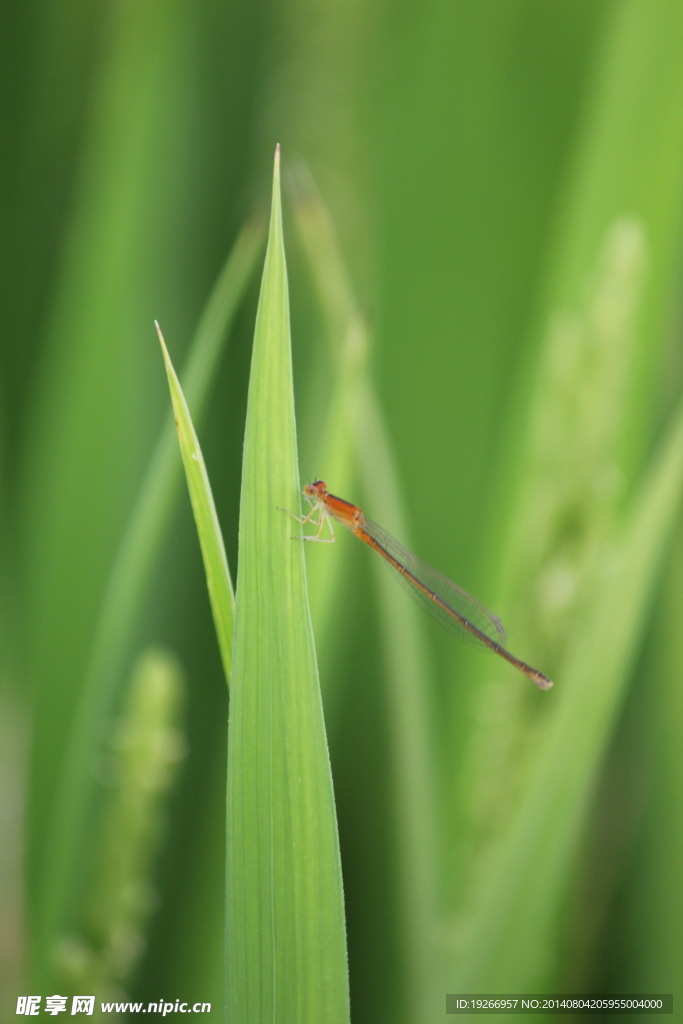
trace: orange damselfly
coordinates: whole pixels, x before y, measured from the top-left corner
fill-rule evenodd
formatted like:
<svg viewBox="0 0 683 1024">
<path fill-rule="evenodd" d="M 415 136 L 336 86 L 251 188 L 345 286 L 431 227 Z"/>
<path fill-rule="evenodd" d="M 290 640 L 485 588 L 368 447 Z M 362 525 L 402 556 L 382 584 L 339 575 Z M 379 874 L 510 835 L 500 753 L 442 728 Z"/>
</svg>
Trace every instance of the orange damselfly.
<svg viewBox="0 0 683 1024">
<path fill-rule="evenodd" d="M 411 596 L 450 632 L 480 648 L 487 649 L 497 654 L 524 674 L 541 689 L 546 690 L 554 685 L 546 675 L 515 656 L 505 648 L 506 634 L 501 621 L 464 590 L 411 553 L 386 531 L 368 518 L 359 507 L 330 493 L 325 482 L 317 480 L 306 485 L 302 492 L 311 507 L 308 514 L 299 516 L 289 513 L 298 522 L 317 527 L 317 533 L 296 538 L 308 541 L 334 542 L 333 521 L 340 523 L 371 548 L 379 553 L 396 573 L 398 579 L 406 588 Z M 330 537 L 322 536 L 326 524 Z"/>
</svg>

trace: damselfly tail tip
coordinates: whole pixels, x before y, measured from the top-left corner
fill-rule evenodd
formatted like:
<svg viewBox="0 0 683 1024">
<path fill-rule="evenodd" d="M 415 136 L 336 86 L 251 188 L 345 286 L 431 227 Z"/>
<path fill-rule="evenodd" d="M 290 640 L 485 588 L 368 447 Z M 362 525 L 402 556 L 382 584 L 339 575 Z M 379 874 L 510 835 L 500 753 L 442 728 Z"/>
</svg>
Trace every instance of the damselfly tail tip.
<svg viewBox="0 0 683 1024">
<path fill-rule="evenodd" d="M 554 686 L 553 682 L 545 675 L 538 670 L 532 669 L 528 674 L 530 679 L 542 690 L 548 690 Z"/>
</svg>

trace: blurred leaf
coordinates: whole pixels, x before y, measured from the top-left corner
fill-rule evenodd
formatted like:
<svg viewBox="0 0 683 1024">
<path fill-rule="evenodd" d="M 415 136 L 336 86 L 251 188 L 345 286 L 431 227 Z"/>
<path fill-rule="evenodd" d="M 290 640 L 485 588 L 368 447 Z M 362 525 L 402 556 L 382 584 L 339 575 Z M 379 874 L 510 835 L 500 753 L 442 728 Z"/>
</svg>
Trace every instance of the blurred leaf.
<svg viewBox="0 0 683 1024">
<path fill-rule="evenodd" d="M 437 908 L 436 783 L 430 700 L 433 689 L 423 649 L 418 610 L 400 592 L 383 567 L 373 560 L 378 584 L 381 632 L 379 636 L 387 671 L 385 705 L 393 740 L 394 815 L 396 851 L 400 884 L 396 899 L 406 966 L 402 981 L 401 1002 L 407 1003 L 412 1019 L 422 1019 L 432 998 L 433 939 Z M 335 493 L 351 498 L 358 460 L 366 494 L 373 506 L 386 512 L 400 536 L 408 534 L 397 472 L 378 401 L 367 372 L 368 330 L 358 305 L 332 222 L 311 181 L 300 166 L 297 178 L 295 217 L 323 317 L 336 372 L 319 443 L 317 461 Z M 338 606 L 342 598 L 342 581 L 349 564 L 345 547 L 350 538 L 342 537 L 339 544 L 308 552 L 307 569 L 318 644 L 329 657 L 338 628 Z M 329 719 L 329 687 L 324 690 Z"/>
<path fill-rule="evenodd" d="M 103 681 L 120 670 L 137 614 L 159 550 L 168 527 L 180 483 L 180 468 L 177 458 L 176 428 L 170 416 L 159 438 L 114 564 L 99 618 L 89 669 L 89 678 L 97 679 L 101 702 Z M 239 235 L 209 298 L 190 346 L 187 364 L 183 374 L 183 391 L 194 412 L 195 425 L 203 418 L 206 403 L 217 372 L 218 362 L 228 341 L 236 313 L 254 271 L 263 240 L 264 230 L 259 218 L 247 223 Z"/>
<path fill-rule="evenodd" d="M 276 156 L 270 233 L 256 325 L 245 434 L 234 655 L 228 740 L 227 864 L 227 957 L 229 1018 L 244 1024 L 259 1024 L 265 1019 L 302 1024 L 349 1021 L 343 898 L 335 809 L 306 591 L 302 544 L 292 541 L 292 522 L 280 509 L 298 510 L 300 506 L 290 348 L 289 305 L 281 220 L 279 150 Z"/>
<path fill-rule="evenodd" d="M 366 385 L 370 341 L 366 322 L 358 306 L 329 215 L 306 168 L 299 163 L 293 176 L 294 220 L 303 248 L 307 270 L 314 284 L 316 298 L 323 318 L 326 339 L 333 371 L 323 382 L 325 393 L 323 418 L 316 442 L 315 461 L 337 494 L 349 494 L 357 475 L 358 447 L 358 425 L 362 392 Z M 333 656 L 333 638 L 337 631 L 336 612 L 341 599 L 346 561 L 341 546 L 330 547 L 324 552 L 311 551 L 309 546 L 307 562 L 308 586 L 318 649 L 322 658 Z M 329 383 L 331 375 L 333 381 L 331 395 Z"/>
<path fill-rule="evenodd" d="M 580 120 L 572 171 L 560 200 L 561 211 L 539 306 L 544 345 L 537 375 L 516 393 L 517 411 L 507 435 L 507 469 L 518 497 L 511 511 L 504 501 L 494 503 L 492 536 L 505 536 L 505 549 L 490 552 L 500 568 L 501 610 L 513 607 L 510 647 L 548 670 L 558 687 L 543 706 L 489 672 L 491 683 L 474 694 L 469 747 L 460 773 L 462 801 L 453 847 L 465 845 L 464 868 L 456 874 L 461 918 L 452 930 L 458 941 L 458 985 L 478 992 L 553 983 L 564 919 L 561 910 L 585 818 L 587 797 L 596 784 L 645 625 L 651 589 L 670 536 L 671 520 L 679 500 L 676 464 L 679 426 L 673 426 L 659 475 L 646 480 L 638 473 L 648 435 L 642 428 L 653 400 L 653 381 L 667 337 L 663 329 L 671 302 L 683 196 L 680 173 L 683 158 L 683 9 L 626 2 L 611 9 Z M 520 444 L 517 425 L 527 421 L 527 445 Z M 632 519 L 624 521 L 626 497 L 631 498 Z"/>
<path fill-rule="evenodd" d="M 683 752 L 680 735 L 680 724 L 683 719 L 683 646 L 680 639 L 680 610 L 683 605 L 683 546 L 679 519 L 677 539 L 666 566 L 667 584 L 657 609 L 654 634 L 643 655 L 643 662 L 648 668 L 647 680 L 655 685 L 640 687 L 636 699 L 635 719 L 638 738 L 643 742 L 628 765 L 640 786 L 642 823 L 628 877 L 629 885 L 622 887 L 621 906 L 617 907 L 607 940 L 614 943 L 617 955 L 634 979 L 634 991 L 665 991 L 678 975 L 683 958 L 683 892 L 679 883 L 683 854 L 683 806 L 679 797 L 683 789 Z"/>
<path fill-rule="evenodd" d="M 176 198 L 186 189 L 188 162 L 184 133 L 192 119 L 193 97 L 187 5 L 150 0 L 138 5 L 107 5 L 90 74 L 86 124 L 78 124 L 78 149 L 69 154 L 69 186 L 58 225 L 50 225 L 60 242 L 40 319 L 44 333 L 39 370 L 28 391 L 18 524 L 24 573 L 26 633 L 26 689 L 34 699 L 27 848 L 33 967 L 41 981 L 48 977 L 55 929 L 67 906 L 72 911 L 80 873 L 76 856 L 85 850 L 81 798 L 72 801 L 74 773 L 85 790 L 92 786 L 93 761 L 80 758 L 84 748 L 101 751 L 101 733 L 85 739 L 74 723 L 105 584 L 146 455 L 141 439 L 150 435 L 156 415 L 147 384 L 152 379 L 153 347 L 143 341 L 153 317 L 152 307 L 180 268 L 185 211 Z M 190 311 L 185 295 L 179 306 Z"/>
<path fill-rule="evenodd" d="M 487 860 L 469 916 L 471 932 L 458 969 L 456 991 L 512 991 L 515 984 L 528 991 L 546 983 L 553 968 L 555 918 L 566 889 L 568 872 L 574 858 L 589 799 L 623 693 L 625 680 L 640 640 L 642 625 L 683 498 L 683 403 L 643 483 L 610 551 L 605 553 L 601 585 L 597 585 L 561 682 L 553 695 L 559 703 L 535 751 L 524 780 L 522 802 L 503 840 Z"/>
<path fill-rule="evenodd" d="M 169 798 L 185 748 L 181 719 L 185 683 L 178 663 L 172 654 L 160 649 L 147 649 L 138 659 L 115 731 L 106 768 L 107 783 L 96 827 L 94 863 L 88 877 L 79 928 L 59 945 L 60 986 L 67 986 L 71 992 L 94 992 L 97 999 L 119 999 L 146 945 L 146 924 L 154 907 L 154 859 L 164 827 Z"/>
<path fill-rule="evenodd" d="M 171 516 L 180 480 L 173 421 L 164 427 L 151 460 L 142 489 L 114 563 L 96 629 L 89 664 L 76 717 L 72 725 L 63 773 L 59 781 L 59 796 L 48 825 L 55 831 L 50 846 L 50 861 L 44 877 L 40 908 L 45 944 L 52 928 L 57 928 L 66 903 L 70 902 L 86 849 L 82 836 L 92 804 L 95 785 L 91 767 L 98 762 L 115 705 L 124 684 L 123 668 L 146 587 Z M 252 222 L 243 230 L 216 284 L 191 345 L 187 371 L 187 390 L 193 401 L 197 417 L 202 413 L 221 351 L 259 253 L 263 233 L 260 224 Z"/>
</svg>

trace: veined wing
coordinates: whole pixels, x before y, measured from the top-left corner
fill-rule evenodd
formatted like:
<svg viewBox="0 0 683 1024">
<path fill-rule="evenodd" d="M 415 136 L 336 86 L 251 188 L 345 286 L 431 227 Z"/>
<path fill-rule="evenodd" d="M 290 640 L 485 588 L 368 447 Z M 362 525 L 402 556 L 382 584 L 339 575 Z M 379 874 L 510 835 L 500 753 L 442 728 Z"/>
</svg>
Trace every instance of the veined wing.
<svg viewBox="0 0 683 1024">
<path fill-rule="evenodd" d="M 501 620 L 463 589 L 405 548 L 379 525 L 366 518 L 362 527 L 372 542 L 372 546 L 385 556 L 385 560 L 395 571 L 396 577 L 412 598 L 446 629 L 464 641 L 478 647 L 491 648 L 477 632 L 497 646 L 505 647 L 506 633 Z"/>
</svg>

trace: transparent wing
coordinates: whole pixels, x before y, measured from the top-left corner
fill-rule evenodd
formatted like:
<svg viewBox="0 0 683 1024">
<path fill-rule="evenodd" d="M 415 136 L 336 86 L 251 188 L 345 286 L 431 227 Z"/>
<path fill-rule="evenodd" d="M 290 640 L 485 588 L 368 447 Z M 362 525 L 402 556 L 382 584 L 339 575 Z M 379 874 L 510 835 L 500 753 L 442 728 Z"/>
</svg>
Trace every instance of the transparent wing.
<svg viewBox="0 0 683 1024">
<path fill-rule="evenodd" d="M 370 539 L 389 557 L 384 559 L 395 571 L 396 577 L 412 598 L 446 629 L 464 641 L 479 648 L 488 646 L 476 633 L 467 628 L 468 623 L 495 644 L 504 647 L 506 640 L 506 633 L 501 620 L 463 589 L 403 547 L 399 542 L 374 522 L 365 518 L 363 527 Z M 398 569 L 399 565 L 406 569 L 405 574 Z"/>
</svg>

